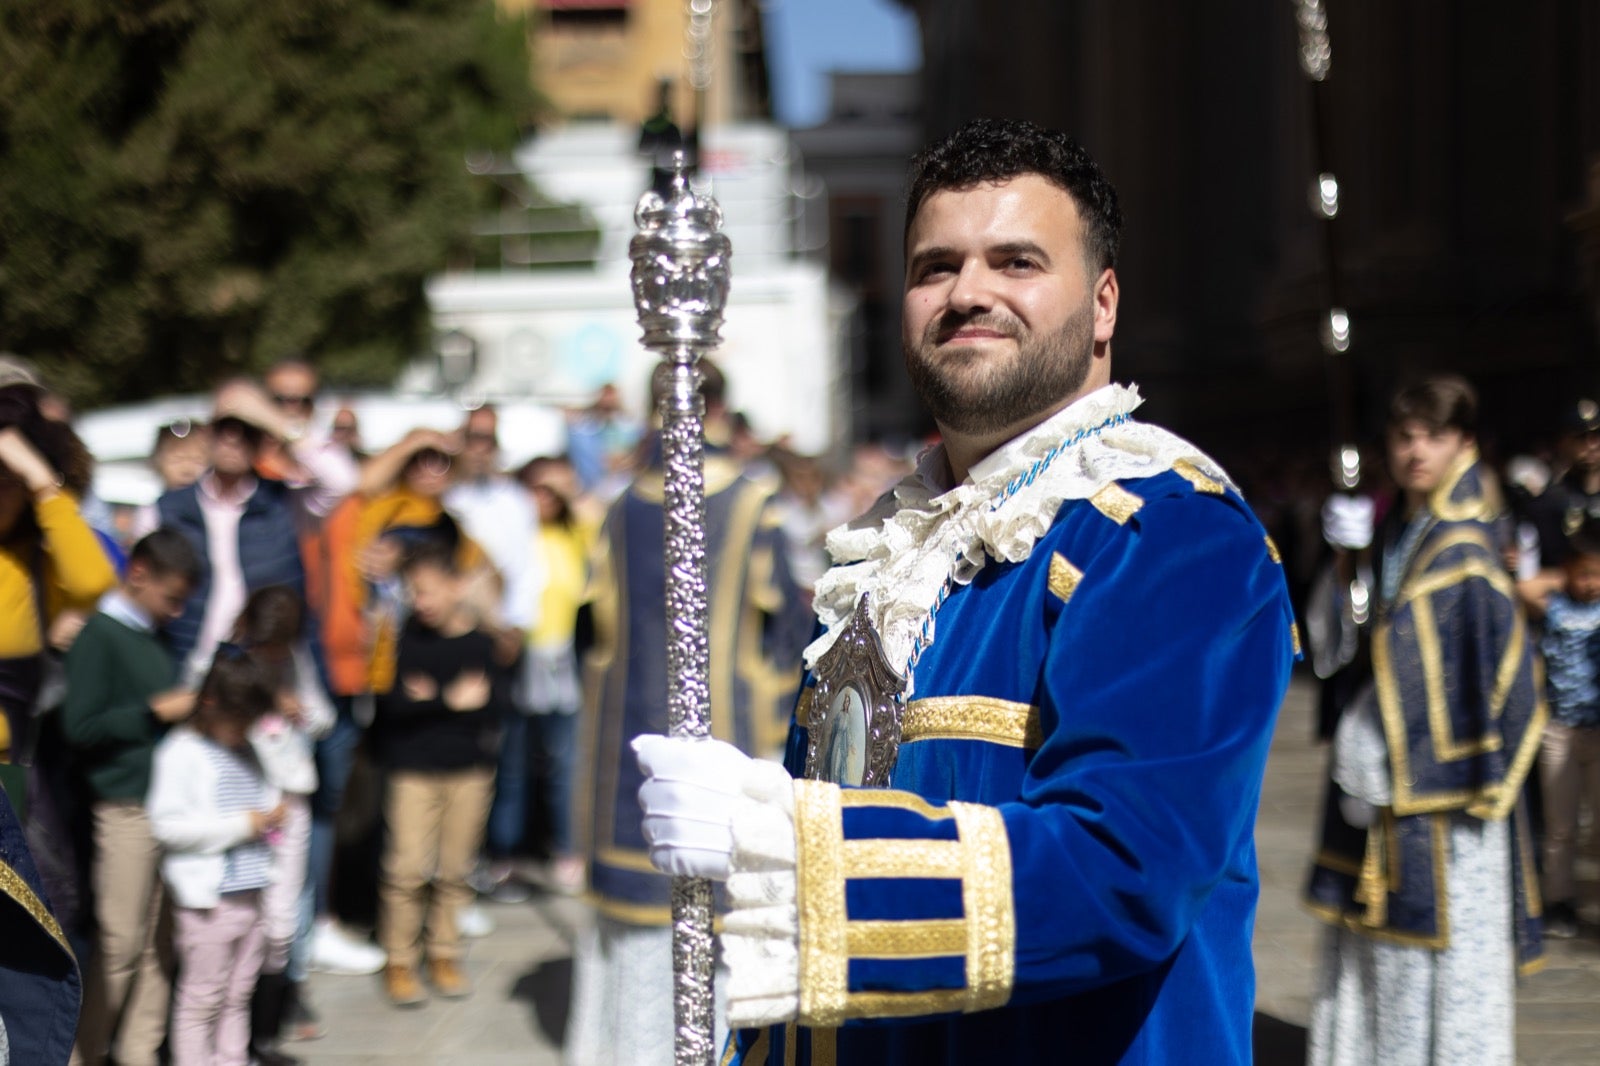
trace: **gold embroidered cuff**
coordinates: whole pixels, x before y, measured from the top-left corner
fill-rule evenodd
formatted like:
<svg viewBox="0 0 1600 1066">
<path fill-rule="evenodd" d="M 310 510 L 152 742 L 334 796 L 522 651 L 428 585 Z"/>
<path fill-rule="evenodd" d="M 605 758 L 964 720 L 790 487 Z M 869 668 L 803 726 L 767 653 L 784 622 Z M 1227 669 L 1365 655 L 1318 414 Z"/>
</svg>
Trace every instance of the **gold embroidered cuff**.
<svg viewBox="0 0 1600 1066">
<path fill-rule="evenodd" d="M 956 802 L 941 810 L 912 794 L 890 790 L 846 789 L 820 781 L 795 781 L 800 967 L 799 1024 L 830 1029 L 853 1017 L 905 1017 L 993 1009 L 1010 1000 L 1015 964 L 1015 924 L 1009 839 L 998 808 Z M 870 878 L 960 879 L 962 895 L 962 917 L 910 920 L 876 919 L 849 920 L 845 890 L 848 880 Z M 963 957 L 966 988 L 917 991 L 850 991 L 849 968 L 851 959 L 910 959 Z M 879 807 L 913 811 L 933 821 L 955 820 L 958 839 L 843 839 L 844 807 Z"/>
<path fill-rule="evenodd" d="M 1043 743 L 1038 709 L 1028 704 L 980 696 L 953 696 L 913 700 L 907 705 L 902 724 L 902 743 L 938 739 L 974 740 L 1036 750 Z"/>
</svg>

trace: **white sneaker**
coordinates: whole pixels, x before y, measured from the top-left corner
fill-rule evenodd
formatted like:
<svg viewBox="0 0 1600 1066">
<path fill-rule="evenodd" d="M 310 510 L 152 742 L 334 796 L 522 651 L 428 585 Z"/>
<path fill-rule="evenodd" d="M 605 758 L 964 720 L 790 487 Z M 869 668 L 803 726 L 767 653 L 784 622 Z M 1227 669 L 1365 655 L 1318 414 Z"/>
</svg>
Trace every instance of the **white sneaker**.
<svg viewBox="0 0 1600 1066">
<path fill-rule="evenodd" d="M 386 953 L 375 945 L 359 940 L 342 930 L 333 921 L 319 921 L 314 928 L 307 967 L 312 971 L 338 975 L 368 975 L 380 972 L 387 960 Z"/>
<path fill-rule="evenodd" d="M 471 904 L 457 911 L 456 922 L 459 934 L 467 938 L 480 938 L 488 936 L 495 928 L 494 923 L 482 907 L 476 904 Z"/>
</svg>

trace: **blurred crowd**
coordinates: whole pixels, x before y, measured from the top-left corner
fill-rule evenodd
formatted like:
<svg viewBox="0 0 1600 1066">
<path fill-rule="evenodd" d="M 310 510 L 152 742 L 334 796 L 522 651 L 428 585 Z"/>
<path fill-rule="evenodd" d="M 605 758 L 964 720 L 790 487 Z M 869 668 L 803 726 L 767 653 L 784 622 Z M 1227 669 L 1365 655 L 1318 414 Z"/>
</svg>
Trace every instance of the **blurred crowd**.
<svg viewBox="0 0 1600 1066">
<path fill-rule="evenodd" d="M 398 1005 L 470 993 L 461 940 L 492 930 L 492 902 L 512 905 L 539 891 L 582 892 L 588 868 L 572 824 L 590 570 L 607 511 L 654 455 L 648 420 L 625 411 L 614 386 L 568 415 L 566 450 L 504 469 L 493 406 L 463 410 L 459 426 L 415 429 L 375 455 L 363 451 L 353 410 L 323 411 L 316 369 L 295 359 L 216 388 L 210 419 L 161 425 L 149 456 L 165 492 L 148 507 L 109 506 L 93 497 L 93 458 L 72 430 L 70 408 L 25 361 L 0 356 L 0 707 L 0 785 L 23 823 L 51 909 L 79 962 L 85 988 L 74 1061 L 141 1066 L 166 1051 L 175 1063 L 294 1062 L 284 1045 L 325 1031 L 304 987 L 307 973 L 384 974 L 383 992 Z M 734 413 L 716 449 L 768 488 L 788 567 L 803 600 L 826 566 L 825 532 L 860 512 L 911 468 L 907 456 L 864 444 L 841 470 L 758 436 Z"/>
</svg>

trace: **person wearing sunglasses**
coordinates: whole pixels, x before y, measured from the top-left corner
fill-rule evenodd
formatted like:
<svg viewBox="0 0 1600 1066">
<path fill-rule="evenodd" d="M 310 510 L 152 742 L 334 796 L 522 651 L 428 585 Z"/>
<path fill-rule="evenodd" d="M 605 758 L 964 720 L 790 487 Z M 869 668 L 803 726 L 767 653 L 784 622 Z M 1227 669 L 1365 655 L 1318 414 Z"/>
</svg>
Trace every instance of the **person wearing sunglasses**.
<svg viewBox="0 0 1600 1066">
<path fill-rule="evenodd" d="M 260 475 L 256 469 L 270 440 L 298 461 L 300 432 L 253 382 L 238 378 L 223 385 L 215 395 L 207 470 L 191 485 L 164 493 L 156 503 L 161 525 L 180 530 L 203 558 L 202 577 L 194 588 L 182 616 L 169 627 L 172 650 L 192 682 L 204 676 L 216 645 L 227 636 L 251 592 L 270 585 L 286 585 L 305 596 L 306 576 L 300 534 L 326 514 L 341 493 L 314 476 L 295 483 Z"/>
</svg>

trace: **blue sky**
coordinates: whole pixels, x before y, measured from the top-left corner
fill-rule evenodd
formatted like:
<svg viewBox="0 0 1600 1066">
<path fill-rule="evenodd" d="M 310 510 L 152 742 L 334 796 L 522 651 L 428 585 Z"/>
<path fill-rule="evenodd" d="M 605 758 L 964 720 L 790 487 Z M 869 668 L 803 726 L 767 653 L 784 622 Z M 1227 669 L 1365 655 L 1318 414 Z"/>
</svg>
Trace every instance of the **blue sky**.
<svg viewBox="0 0 1600 1066">
<path fill-rule="evenodd" d="M 826 117 L 828 103 L 827 72 L 834 70 L 865 71 L 904 71 L 920 66 L 920 42 L 915 15 L 893 0 L 767 0 L 765 25 L 775 114 L 780 123 L 794 128 L 815 125 Z"/>
</svg>

